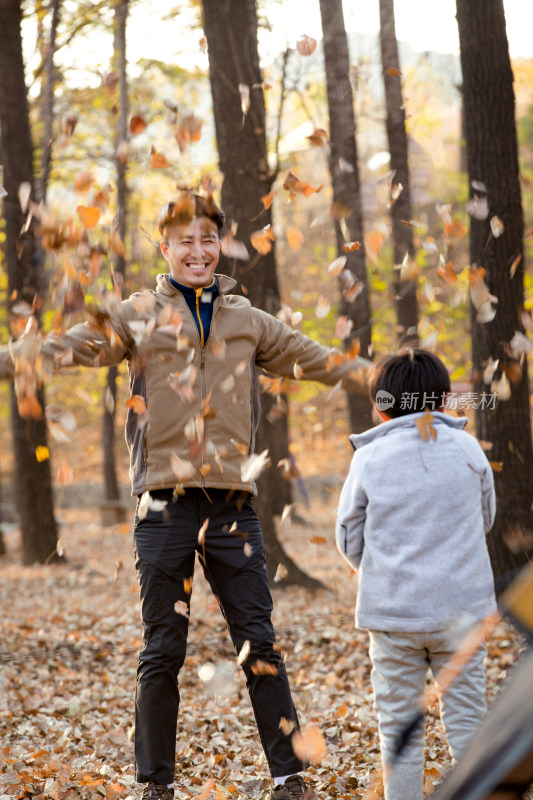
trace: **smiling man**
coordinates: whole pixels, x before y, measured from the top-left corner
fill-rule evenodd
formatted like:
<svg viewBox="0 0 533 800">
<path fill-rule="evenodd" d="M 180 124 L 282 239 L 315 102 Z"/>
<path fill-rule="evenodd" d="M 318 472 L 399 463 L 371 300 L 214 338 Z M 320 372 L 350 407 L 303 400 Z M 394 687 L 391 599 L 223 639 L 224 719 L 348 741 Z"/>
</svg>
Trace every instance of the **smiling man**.
<svg viewBox="0 0 533 800">
<path fill-rule="evenodd" d="M 300 776 L 305 764 L 294 754 L 291 739 L 299 725 L 282 657 L 276 647 L 271 618 L 272 605 L 261 529 L 252 502 L 256 489 L 250 467 L 260 406 L 256 366 L 274 375 L 311 379 L 366 394 L 362 372 L 369 364 L 362 359 L 344 360 L 340 354 L 315 342 L 231 292 L 237 281 L 216 273 L 224 216 L 211 198 L 186 193 L 162 207 L 157 220 L 162 237 L 160 247 L 170 272 L 158 275 L 156 290 L 138 292 L 126 300 L 108 299 L 107 308 L 87 323 L 72 327 L 64 336 L 50 335 L 41 348 L 40 357 L 64 367 L 66 352 L 70 363 L 101 367 L 127 360 L 133 402 L 126 423 L 132 492 L 138 499 L 134 525 L 134 554 L 140 593 L 144 646 L 139 656 L 136 698 L 135 756 L 137 781 L 144 783 L 143 800 L 172 800 L 174 793 L 176 735 L 179 703 L 178 674 L 185 660 L 195 554 L 219 603 L 244 671 L 260 737 L 273 781 L 270 791 L 270 800 L 311 800 L 315 795 Z M 12 375 L 17 365 L 7 364 L 5 347 L 0 372 Z M 16 362 L 20 340 L 10 348 Z"/>
</svg>

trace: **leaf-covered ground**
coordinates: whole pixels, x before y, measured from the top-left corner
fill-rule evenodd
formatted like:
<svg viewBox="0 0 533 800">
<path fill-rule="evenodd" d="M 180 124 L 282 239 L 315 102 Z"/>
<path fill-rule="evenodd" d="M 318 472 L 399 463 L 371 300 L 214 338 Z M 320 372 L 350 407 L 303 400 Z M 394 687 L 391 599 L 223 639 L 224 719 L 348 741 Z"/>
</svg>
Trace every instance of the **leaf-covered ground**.
<svg viewBox="0 0 533 800">
<path fill-rule="evenodd" d="M 132 744 L 136 656 L 140 642 L 139 610 L 131 551 L 131 532 L 128 524 L 102 528 L 97 510 L 62 509 L 60 513 L 62 542 L 68 561 L 65 565 L 22 567 L 19 562 L 17 531 L 7 533 L 8 556 L 1 562 L 0 675 L 0 800 L 13 797 L 64 800 L 79 798 L 136 798 L 141 794 L 134 780 Z M 311 731 L 318 726 L 327 744 L 327 755 L 309 770 L 308 778 L 322 798 L 362 797 L 380 767 L 365 634 L 353 630 L 354 580 L 333 547 L 334 496 L 330 500 L 304 512 L 306 524 L 288 523 L 281 533 L 287 549 L 329 588 L 313 594 L 295 587 L 275 589 L 275 625 L 286 660 L 302 727 Z M 177 748 L 179 766 L 176 777 L 177 797 L 182 800 L 195 796 L 203 800 L 262 796 L 269 780 L 244 682 L 217 606 L 199 569 L 194 580 L 188 657 L 181 678 L 182 703 Z M 490 699 L 494 697 L 519 652 L 520 640 L 510 627 L 502 623 L 491 636 L 488 666 Z M 429 792 L 449 763 L 439 723 L 431 713 L 428 718 L 426 787 Z"/>
</svg>

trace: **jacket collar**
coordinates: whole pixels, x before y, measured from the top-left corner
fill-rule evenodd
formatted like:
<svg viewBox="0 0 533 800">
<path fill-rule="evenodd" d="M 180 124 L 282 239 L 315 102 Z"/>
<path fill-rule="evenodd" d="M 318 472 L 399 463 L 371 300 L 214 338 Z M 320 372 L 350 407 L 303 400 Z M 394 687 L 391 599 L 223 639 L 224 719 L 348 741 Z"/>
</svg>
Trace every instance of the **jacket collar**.
<svg viewBox="0 0 533 800">
<path fill-rule="evenodd" d="M 169 296 L 172 296 L 179 292 L 170 282 L 168 273 L 157 274 L 156 281 L 156 291 Z M 217 280 L 218 292 L 220 294 L 228 294 L 237 285 L 237 281 L 223 274 L 214 274 Z"/>
<path fill-rule="evenodd" d="M 408 429 L 414 427 L 416 419 L 423 417 L 426 412 L 419 412 L 417 413 L 409 414 L 389 420 L 359 434 L 353 434 L 349 437 L 353 447 L 357 449 L 379 438 L 403 429 Z M 456 429 L 464 429 L 468 421 L 466 417 L 454 417 L 442 412 L 430 412 L 433 419 L 433 424 L 437 425 L 444 425 Z"/>
</svg>

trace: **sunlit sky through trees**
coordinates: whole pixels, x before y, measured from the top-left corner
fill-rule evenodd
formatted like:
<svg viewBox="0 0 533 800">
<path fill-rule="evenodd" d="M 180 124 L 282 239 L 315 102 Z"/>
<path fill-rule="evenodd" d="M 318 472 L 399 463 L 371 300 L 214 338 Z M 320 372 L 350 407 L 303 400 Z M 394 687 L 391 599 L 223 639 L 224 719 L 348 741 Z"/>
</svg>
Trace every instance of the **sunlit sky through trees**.
<svg viewBox="0 0 533 800">
<path fill-rule="evenodd" d="M 141 59 L 155 59 L 167 61 L 189 69 L 195 67 L 208 69 L 207 57 L 200 44 L 203 33 L 199 25 L 198 10 L 183 2 L 183 9 L 171 17 L 155 0 L 135 0 L 131 3 L 128 24 L 128 59 L 131 73 L 136 74 L 135 64 Z M 455 0 L 395 0 L 397 38 L 419 52 L 458 53 L 459 45 L 456 19 Z M 304 33 L 320 41 L 321 27 L 318 0 L 263 0 L 258 4 L 260 20 L 268 20 L 268 28 L 262 24 L 259 33 L 259 46 L 263 63 L 269 63 L 288 46 L 294 46 L 297 39 Z M 112 35 L 92 29 L 89 36 L 76 38 L 75 54 L 68 48 L 57 54 L 56 62 L 68 70 L 68 83 L 72 86 L 99 85 L 102 72 L 108 69 L 112 51 Z M 533 3 L 522 0 L 504 0 L 511 57 L 533 57 Z M 344 0 L 344 12 L 347 31 L 377 37 L 379 29 L 379 0 Z M 30 70 L 35 42 L 36 27 L 30 14 L 23 26 L 26 61 Z M 357 60 L 357 53 L 352 53 L 352 60 Z M 69 8 L 76 8 L 72 1 Z"/>
</svg>

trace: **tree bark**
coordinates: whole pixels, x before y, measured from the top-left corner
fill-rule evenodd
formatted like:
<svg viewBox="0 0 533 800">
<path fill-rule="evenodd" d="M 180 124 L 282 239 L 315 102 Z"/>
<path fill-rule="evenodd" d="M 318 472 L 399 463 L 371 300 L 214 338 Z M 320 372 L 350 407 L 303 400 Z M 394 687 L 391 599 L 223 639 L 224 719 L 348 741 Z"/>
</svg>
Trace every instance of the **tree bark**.
<svg viewBox="0 0 533 800">
<path fill-rule="evenodd" d="M 54 58 L 56 47 L 57 30 L 60 12 L 60 0 L 52 0 L 51 5 L 52 16 L 51 17 L 49 38 L 45 50 L 44 65 L 44 89 L 42 95 L 42 110 L 41 115 L 44 129 L 42 139 L 41 167 L 39 176 L 36 181 L 36 193 L 39 200 L 46 201 L 46 196 L 53 139 L 54 105 L 54 92 L 56 77 Z"/>
<path fill-rule="evenodd" d="M 21 41 L 21 9 L 19 0 L 5 0 L 0 5 L 0 87 L 1 157 L 4 173 L 4 186 L 8 194 L 4 199 L 5 233 L 4 250 L 8 273 L 8 292 L 11 302 L 25 301 L 31 305 L 44 287 L 43 271 L 32 228 L 20 235 L 25 220 L 17 198 L 20 185 L 24 182 L 33 183 L 32 148 Z M 50 461 L 36 459 L 37 448 L 47 448 L 47 431 L 44 415 L 37 419 L 22 419 L 18 412 L 17 401 L 12 390 L 12 424 L 15 460 L 14 481 L 15 502 L 21 525 L 23 560 L 25 564 L 58 560 L 57 549 L 57 526 L 54 516 Z M 38 391 L 38 400 L 43 410 L 45 406 L 44 389 Z"/>
<path fill-rule="evenodd" d="M 126 226 L 127 183 L 127 161 L 122 144 L 127 142 L 128 134 L 128 99 L 126 41 L 126 29 L 128 10 L 128 0 L 116 0 L 114 23 L 114 58 L 119 77 L 119 92 L 115 142 L 115 161 L 117 177 L 117 208 L 115 220 L 115 229 L 121 243 L 125 242 Z M 117 382 L 118 368 L 114 366 L 108 368 L 104 402 L 103 430 L 104 480 L 106 500 L 111 503 L 117 503 L 120 499 L 120 490 L 117 477 L 115 450 L 116 435 L 115 424 L 115 408 L 117 392 Z M 126 265 L 124 253 L 118 252 L 115 258 L 115 270 L 122 288 Z"/>
<path fill-rule="evenodd" d="M 345 342 L 346 347 L 350 348 L 354 338 L 359 338 L 361 355 L 369 359 L 371 352 L 371 317 L 363 233 L 363 219 L 352 89 L 349 77 L 349 53 L 342 6 L 342 0 L 320 0 L 320 5 L 330 127 L 330 146 L 329 163 L 333 189 L 333 214 L 338 254 L 346 256 L 345 269 L 351 271 L 364 287 L 354 300 L 349 303 L 341 293 L 340 312 L 353 322 L 352 330 Z M 357 433 L 372 426 L 370 400 L 363 396 L 347 394 L 351 429 Z M 345 253 L 342 248 L 345 241 L 341 226 L 341 219 L 345 219 L 350 241 L 360 242 L 360 249 Z"/>
<path fill-rule="evenodd" d="M 486 272 L 485 279 L 491 294 L 497 297 L 496 314 L 492 321 L 480 324 L 476 319 L 476 309 L 472 309 L 472 351 L 476 392 L 489 392 L 490 388 L 484 380 L 483 371 L 490 359 L 500 359 L 496 379 L 504 372 L 512 378 L 510 399 L 498 401 L 495 410 L 478 408 L 476 412 L 476 429 L 479 438 L 492 443 L 491 460 L 502 464 L 501 472 L 495 474 L 498 504 L 496 521 L 488 540 L 495 575 L 500 585 L 531 556 L 533 484 L 533 455 L 526 357 L 514 358 L 508 346 L 516 331 L 523 332 L 524 328 L 520 317 L 524 299 L 523 278 L 523 240 L 524 228 L 519 177 L 513 82 L 502 0 L 487 0 L 482 4 L 457 0 L 457 8 L 463 77 L 466 147 L 471 196 L 482 194 L 484 188 L 490 211 L 486 220 L 472 217 L 470 251 L 472 266 L 483 267 Z M 497 216 L 504 224 L 504 233 L 495 236 L 490 223 Z"/>
<path fill-rule="evenodd" d="M 408 158 L 408 141 L 405 123 L 405 112 L 402 93 L 401 75 L 395 27 L 394 0 L 380 0 L 380 42 L 386 106 L 386 126 L 390 157 L 390 167 L 394 172 L 392 180 L 394 185 L 403 187 L 396 201 L 392 196 L 390 210 L 392 226 L 394 261 L 395 267 L 403 263 L 405 256 L 412 259 L 415 255 L 411 225 L 405 223 L 412 219 Z M 398 324 L 399 345 L 417 344 L 418 308 L 416 291 L 417 285 L 416 280 L 402 280 L 398 271 L 394 289 Z"/>
<path fill-rule="evenodd" d="M 221 194 L 221 204 L 229 224 L 238 223 L 237 238 L 245 243 L 251 257 L 249 262 L 221 259 L 221 270 L 235 277 L 252 304 L 275 315 L 280 307 L 274 245 L 266 255 L 255 254 L 250 242 L 251 233 L 272 223 L 271 209 L 264 209 L 261 198 L 270 192 L 274 177 L 268 167 L 265 125 L 265 108 L 257 46 L 257 21 L 255 0 L 203 0 L 204 27 L 208 45 L 210 77 L 220 169 L 224 176 Z M 267 415 L 273 399 L 264 394 L 263 408 L 257 433 L 257 450 L 269 449 L 272 466 L 262 474 L 258 482 L 260 498 L 257 507 L 264 535 L 270 578 L 281 561 L 289 572 L 285 581 L 317 586 L 318 582 L 303 573 L 285 551 L 277 538 L 273 515 L 281 513 L 284 504 L 290 501 L 290 485 L 284 481 L 277 466 L 280 454 L 285 458 L 288 453 L 288 428 L 285 414 L 271 424 Z M 244 102 L 249 91 L 249 108 Z"/>
</svg>

